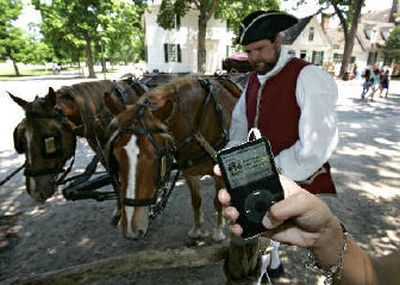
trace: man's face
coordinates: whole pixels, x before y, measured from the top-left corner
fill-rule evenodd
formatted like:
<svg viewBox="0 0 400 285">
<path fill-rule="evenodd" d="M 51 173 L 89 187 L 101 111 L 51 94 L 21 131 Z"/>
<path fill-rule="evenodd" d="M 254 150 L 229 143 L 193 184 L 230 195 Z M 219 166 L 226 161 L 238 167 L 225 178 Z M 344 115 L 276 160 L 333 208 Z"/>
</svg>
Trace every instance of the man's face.
<svg viewBox="0 0 400 285">
<path fill-rule="evenodd" d="M 271 40 L 265 39 L 254 42 L 244 46 L 244 50 L 248 55 L 249 62 L 251 63 L 254 70 L 259 74 L 264 74 L 271 70 L 275 65 L 279 57 L 279 52 L 280 48 L 279 41 L 279 37 L 277 37 L 274 42 L 269 41 Z"/>
</svg>

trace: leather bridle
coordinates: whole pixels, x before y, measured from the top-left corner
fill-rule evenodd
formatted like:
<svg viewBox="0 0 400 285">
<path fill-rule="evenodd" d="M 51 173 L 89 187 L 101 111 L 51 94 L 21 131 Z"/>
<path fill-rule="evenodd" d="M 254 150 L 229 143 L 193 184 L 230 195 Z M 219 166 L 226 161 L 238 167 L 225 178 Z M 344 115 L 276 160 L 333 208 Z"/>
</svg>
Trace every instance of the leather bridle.
<svg viewBox="0 0 400 285">
<path fill-rule="evenodd" d="M 76 135 L 70 126 L 66 122 L 66 120 L 62 112 L 56 108 L 54 108 L 49 112 L 45 113 L 41 113 L 33 111 L 31 105 L 28 105 L 25 114 L 27 120 L 29 121 L 39 119 L 53 119 L 60 123 L 62 127 L 65 131 L 73 133 L 75 137 Z M 57 178 L 55 184 L 59 184 L 59 181 L 63 179 L 71 171 L 75 156 L 71 155 L 73 156 L 69 166 L 66 171 L 61 164 L 54 167 L 40 170 L 32 170 L 27 160 L 24 165 L 25 165 L 24 175 L 30 177 L 34 177 L 46 175 L 53 174 L 55 177 L 61 173 L 63 173 L 61 177 Z M 63 142 L 62 132 L 57 134 L 53 136 L 57 138 L 58 142 Z M 60 143 L 60 148 L 52 155 L 56 155 L 63 152 L 63 147 Z M 45 150 L 43 151 L 46 156 Z"/>
<path fill-rule="evenodd" d="M 126 124 L 116 130 L 109 141 L 108 152 L 109 162 L 110 160 L 111 150 L 116 140 L 122 135 L 126 133 L 137 135 L 145 135 L 156 150 L 157 162 L 164 157 L 166 157 L 168 166 L 164 176 L 161 180 L 158 175 L 154 177 L 156 187 L 157 185 L 158 190 L 152 198 L 140 199 L 133 199 L 124 197 L 120 197 L 122 204 L 126 206 L 138 207 L 143 206 L 154 206 L 161 195 L 160 191 L 164 191 L 163 187 L 166 181 L 169 180 L 173 158 L 174 158 L 174 149 L 168 144 L 164 147 L 159 144 L 153 134 L 168 133 L 166 129 L 155 127 L 150 128 L 146 124 L 144 117 L 145 110 L 150 106 L 148 102 L 145 102 L 141 104 L 138 103 L 139 109 L 135 116 L 130 119 Z M 116 171 L 110 163 L 108 163 L 108 168 L 110 173 L 115 173 Z M 130 127 L 135 121 L 139 123 L 139 127 Z M 156 164 L 156 173 L 160 172 L 160 167 Z"/>
</svg>

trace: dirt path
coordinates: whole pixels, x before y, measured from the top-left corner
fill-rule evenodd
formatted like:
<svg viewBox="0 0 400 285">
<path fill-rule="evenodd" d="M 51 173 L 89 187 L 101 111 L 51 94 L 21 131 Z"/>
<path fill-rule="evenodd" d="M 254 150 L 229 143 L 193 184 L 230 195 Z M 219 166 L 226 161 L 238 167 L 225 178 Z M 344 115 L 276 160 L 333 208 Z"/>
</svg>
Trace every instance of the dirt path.
<svg viewBox="0 0 400 285">
<path fill-rule="evenodd" d="M 165 211 L 151 226 L 150 234 L 144 240 L 132 242 L 124 239 L 110 223 L 114 202 L 110 201 L 101 203 L 90 201 L 68 202 L 59 193 L 43 206 L 36 206 L 24 191 L 24 177 L 20 173 L 0 189 L 0 283 L 5 284 L 9 278 L 22 277 L 127 253 L 148 249 L 181 248 L 189 243 L 186 234 L 192 223 L 192 214 L 188 190 L 180 181 Z M 335 198 L 324 198 L 346 226 L 356 240 L 368 251 L 380 255 L 390 252 L 400 245 L 400 116 L 400 82 L 393 82 L 388 100 L 379 98 L 375 103 L 361 103 L 357 97 L 361 89 L 360 82 L 338 82 L 340 93 L 338 112 L 340 135 L 340 144 L 332 158 L 333 174 L 340 194 Z M 2 126 L 0 154 L 0 181 L 24 160 L 21 156 L 17 156 L 12 148 L 12 130 L 23 114 L 2 93 L 9 90 L 30 99 L 37 94 L 43 94 L 49 86 L 57 87 L 72 83 L 68 81 L 43 80 L 31 82 L 2 82 L 0 88 L 0 119 Z M 144 285 L 161 283 L 178 285 L 189 284 L 223 284 L 224 277 L 221 264 L 194 269 L 164 270 L 124 275 L 91 283 L 100 285 L 113 284 L 133 284 Z M 305 251 L 294 247 L 282 246 L 282 257 L 286 267 L 287 275 L 274 284 L 318 284 L 319 279 L 303 267 Z M 214 223 L 214 213 L 212 205 L 213 190 L 211 179 L 204 179 L 206 224 L 211 228 Z M 77 172 L 82 170 L 92 154 L 82 141 L 78 147 Z"/>
</svg>

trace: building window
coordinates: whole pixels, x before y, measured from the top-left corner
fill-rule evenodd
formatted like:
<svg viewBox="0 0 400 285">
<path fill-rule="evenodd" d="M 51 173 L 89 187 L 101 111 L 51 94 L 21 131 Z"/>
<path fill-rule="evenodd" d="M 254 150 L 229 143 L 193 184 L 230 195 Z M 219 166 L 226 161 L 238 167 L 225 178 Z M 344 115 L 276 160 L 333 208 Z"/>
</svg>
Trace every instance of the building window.
<svg viewBox="0 0 400 285">
<path fill-rule="evenodd" d="M 175 19 L 174 23 L 175 29 L 179 31 L 180 29 L 181 24 L 181 20 L 179 15 L 175 15 Z"/>
<path fill-rule="evenodd" d="M 300 53 L 300 58 L 302 59 L 306 59 L 307 55 L 307 51 L 305 50 L 301 50 Z"/>
<path fill-rule="evenodd" d="M 343 55 L 338 53 L 334 53 L 333 56 L 333 62 L 336 63 L 341 63 L 343 58 Z"/>
<path fill-rule="evenodd" d="M 181 57 L 181 49 L 179 44 L 164 44 L 164 52 L 165 62 L 182 62 Z"/>
<path fill-rule="evenodd" d="M 312 56 L 312 63 L 316 65 L 321 65 L 323 64 L 323 60 L 324 52 L 322 51 L 313 51 Z"/>
<path fill-rule="evenodd" d="M 314 27 L 311 27 L 309 28 L 308 41 L 313 41 L 314 37 Z"/>
<path fill-rule="evenodd" d="M 226 32 L 230 32 L 231 30 L 231 22 L 228 18 L 226 21 Z"/>
<path fill-rule="evenodd" d="M 226 45 L 226 52 L 225 56 L 226 58 L 230 57 L 231 53 L 231 46 L 230 45 Z"/>
<path fill-rule="evenodd" d="M 378 56 L 377 52 L 370 52 L 368 55 L 367 65 L 371 65 L 376 63 L 377 61 L 377 56 Z"/>
<path fill-rule="evenodd" d="M 288 54 L 292 56 L 295 56 L 296 54 L 295 50 L 288 50 Z"/>
</svg>

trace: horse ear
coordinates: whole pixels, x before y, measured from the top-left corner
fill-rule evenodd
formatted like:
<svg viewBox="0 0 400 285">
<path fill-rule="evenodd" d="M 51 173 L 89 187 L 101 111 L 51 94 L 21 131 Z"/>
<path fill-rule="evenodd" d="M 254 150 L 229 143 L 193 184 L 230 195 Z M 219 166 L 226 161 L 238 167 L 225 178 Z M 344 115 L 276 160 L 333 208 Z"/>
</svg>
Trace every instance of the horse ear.
<svg viewBox="0 0 400 285">
<path fill-rule="evenodd" d="M 152 113 L 158 118 L 162 121 L 164 121 L 168 119 L 172 114 L 174 108 L 174 104 L 171 100 L 167 100 L 162 107 L 152 110 Z"/>
<path fill-rule="evenodd" d="M 56 94 L 53 88 L 51 87 L 49 87 L 49 91 L 46 97 L 45 98 L 46 102 L 52 107 L 56 104 Z"/>
<path fill-rule="evenodd" d="M 28 104 L 28 102 L 22 99 L 11 94 L 10 92 L 6 91 L 9 95 L 11 99 L 25 110 L 26 110 L 26 108 Z"/>
<path fill-rule="evenodd" d="M 103 96 L 103 99 L 106 106 L 111 113 L 112 114 L 115 116 L 126 110 L 126 106 L 121 103 L 117 101 L 112 98 L 110 93 L 106 92 L 105 92 Z"/>
</svg>

